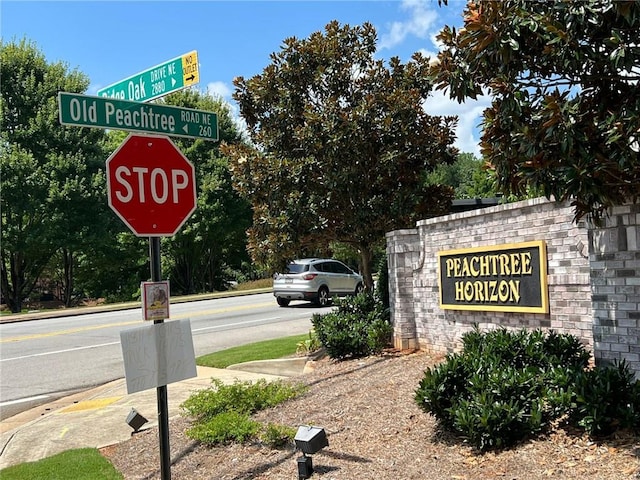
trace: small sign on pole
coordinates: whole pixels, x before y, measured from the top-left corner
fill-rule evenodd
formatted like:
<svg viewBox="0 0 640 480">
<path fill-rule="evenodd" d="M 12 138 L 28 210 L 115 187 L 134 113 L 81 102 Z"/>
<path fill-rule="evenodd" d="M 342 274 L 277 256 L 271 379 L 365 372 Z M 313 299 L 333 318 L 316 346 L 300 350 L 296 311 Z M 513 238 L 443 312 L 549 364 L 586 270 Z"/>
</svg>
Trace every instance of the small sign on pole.
<svg viewBox="0 0 640 480">
<path fill-rule="evenodd" d="M 169 318 L 169 281 L 162 281 L 158 282 L 141 282 L 142 304 L 143 320 L 148 321 L 164 320 Z"/>
</svg>

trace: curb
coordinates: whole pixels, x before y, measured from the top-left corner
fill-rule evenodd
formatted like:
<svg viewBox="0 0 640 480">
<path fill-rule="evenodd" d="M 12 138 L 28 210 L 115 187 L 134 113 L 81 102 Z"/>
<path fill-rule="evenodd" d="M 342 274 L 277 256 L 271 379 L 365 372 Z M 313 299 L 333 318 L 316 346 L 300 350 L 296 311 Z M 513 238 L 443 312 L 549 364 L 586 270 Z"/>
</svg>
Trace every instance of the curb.
<svg viewBox="0 0 640 480">
<path fill-rule="evenodd" d="M 141 308 L 141 303 L 140 301 L 115 304 L 107 304 L 94 307 L 76 307 L 42 311 L 34 311 L 25 313 L 6 315 L 0 315 L 0 324 L 62 317 L 67 316 L 74 316 L 86 314 L 133 309 Z M 217 292 L 208 294 L 191 295 L 171 298 L 170 303 L 173 304 L 185 303 L 194 301 L 207 300 L 218 298 L 241 296 L 272 292 L 272 287 L 267 288 L 238 291 Z"/>
</svg>

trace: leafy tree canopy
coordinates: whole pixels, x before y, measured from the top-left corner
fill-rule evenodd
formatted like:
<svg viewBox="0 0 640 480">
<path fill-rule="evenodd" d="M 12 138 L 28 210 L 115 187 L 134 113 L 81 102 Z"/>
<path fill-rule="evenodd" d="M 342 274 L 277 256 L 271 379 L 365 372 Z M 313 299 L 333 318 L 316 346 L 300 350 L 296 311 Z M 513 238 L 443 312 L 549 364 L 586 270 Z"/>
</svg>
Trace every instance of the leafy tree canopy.
<svg viewBox="0 0 640 480">
<path fill-rule="evenodd" d="M 640 126 L 640 50 L 638 40 L 640 28 L 640 2 L 601 0 L 579 1 L 553 1 L 521 0 L 489 1 L 481 0 L 468 3 L 464 13 L 464 27 L 458 31 L 446 26 L 437 37 L 445 45 L 432 72 L 439 89 L 449 89 L 451 98 L 461 101 L 487 92 L 494 97 L 492 104 L 484 113 L 484 129 L 481 141 L 482 154 L 495 166 L 498 182 L 505 193 L 522 194 L 530 187 L 542 190 L 546 196 L 573 202 L 577 219 L 586 214 L 597 220 L 610 206 L 637 199 L 640 187 L 639 138 Z"/>
<path fill-rule="evenodd" d="M 496 195 L 495 184 L 495 178 L 492 172 L 485 168 L 485 162 L 477 158 L 471 153 L 460 153 L 454 163 L 450 165 L 446 164 L 439 165 L 435 170 L 427 175 L 426 180 L 427 185 L 433 184 L 448 185 L 454 188 L 456 199 L 480 198 L 493 197 Z"/>
<path fill-rule="evenodd" d="M 374 59 L 377 35 L 372 25 L 342 26 L 334 21 L 305 40 L 287 37 L 280 52 L 271 55 L 271 63 L 261 74 L 248 79 L 237 77 L 235 96 L 255 148 L 240 144 L 223 146 L 223 150 L 229 155 L 236 188 L 251 201 L 253 209 L 253 225 L 249 231 L 249 248 L 254 259 L 272 269 L 310 249 L 326 246 L 333 240 L 352 245 L 359 251 L 365 280 L 371 286 L 370 266 L 372 248 L 383 240 L 386 231 L 411 226 L 417 215 L 422 217 L 445 212 L 452 196 L 451 188 L 437 185 L 423 187 L 423 174 L 440 164 L 454 162 L 457 152 L 453 147 L 455 118 L 428 115 L 423 108 L 423 102 L 433 88 L 428 76 L 428 59 L 417 52 L 406 65 L 392 57 L 387 68 L 383 61 Z"/>
<path fill-rule="evenodd" d="M 163 239 L 162 250 L 171 283 L 172 292 L 185 294 L 226 289 L 230 271 L 237 273 L 248 259 L 245 232 L 251 222 L 251 213 L 248 203 L 232 188 L 228 160 L 219 152 L 219 142 L 185 139 L 172 139 L 196 168 L 197 188 L 198 197 L 196 210 L 175 236 Z M 217 113 L 219 139 L 232 143 L 240 141 L 241 135 L 238 127 L 233 121 L 228 104 L 221 99 L 190 89 L 171 94 L 163 99 L 163 103 L 213 112 Z"/>
<path fill-rule="evenodd" d="M 62 247 L 75 251 L 96 231 L 89 227 L 97 212 L 97 202 L 102 200 L 95 190 L 95 185 L 100 183 L 104 152 L 100 148 L 103 131 L 61 127 L 58 122 L 57 92 L 84 92 L 89 82 L 86 76 L 60 62 L 49 63 L 33 43 L 22 41 L 0 42 L 0 106 L 2 127 L 0 134 L 1 199 L 0 204 L 2 228 L 0 284 L 3 296 L 13 311 L 20 311 L 22 299 L 30 293 L 44 268 L 56 251 Z"/>
</svg>

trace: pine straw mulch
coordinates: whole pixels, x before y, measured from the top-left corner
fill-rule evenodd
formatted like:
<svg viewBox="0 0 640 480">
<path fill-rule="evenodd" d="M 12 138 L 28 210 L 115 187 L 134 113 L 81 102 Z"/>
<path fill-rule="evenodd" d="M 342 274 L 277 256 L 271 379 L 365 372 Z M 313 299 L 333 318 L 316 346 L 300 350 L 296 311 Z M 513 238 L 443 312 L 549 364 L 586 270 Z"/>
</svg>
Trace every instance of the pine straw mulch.
<svg viewBox="0 0 640 480">
<path fill-rule="evenodd" d="M 317 362 L 313 371 L 291 380 L 305 383 L 310 387 L 307 393 L 291 401 L 255 415 L 255 419 L 294 427 L 311 424 L 324 427 L 330 445 L 312 456 L 314 471 L 312 478 L 355 480 L 360 479 L 393 480 L 401 479 L 504 480 L 582 480 L 586 479 L 605 480 L 640 479 L 640 433 L 625 433 L 595 441 L 583 435 L 559 429 L 543 438 L 525 441 L 513 448 L 497 452 L 481 453 L 450 434 L 440 431 L 434 418 L 417 407 L 414 394 L 425 369 L 439 360 L 423 352 L 412 353 L 389 351 L 381 356 L 340 362 L 324 359 Z M 301 455 L 293 449 L 273 450 L 261 445 L 234 445 L 210 448 L 189 439 L 183 434 L 190 424 L 187 418 L 177 417 L 170 421 L 171 473 L 173 480 L 206 480 L 293 479 L 298 477 L 297 458 Z M 157 428 L 135 434 L 129 441 L 101 449 L 103 453 L 128 480 L 160 480 L 159 442 Z"/>
</svg>

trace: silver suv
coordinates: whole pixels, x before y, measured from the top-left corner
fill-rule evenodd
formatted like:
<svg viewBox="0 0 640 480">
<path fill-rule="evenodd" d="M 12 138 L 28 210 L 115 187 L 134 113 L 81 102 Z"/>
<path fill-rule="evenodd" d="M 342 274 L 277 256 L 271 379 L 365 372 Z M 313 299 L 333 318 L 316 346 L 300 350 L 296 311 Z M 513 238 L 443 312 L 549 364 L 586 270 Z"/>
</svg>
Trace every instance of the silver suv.
<svg viewBox="0 0 640 480">
<path fill-rule="evenodd" d="M 328 305 L 332 296 L 344 296 L 358 294 L 363 288 L 363 277 L 353 271 L 340 261 L 331 259 L 310 258 L 295 260 L 289 264 L 285 273 L 275 273 L 273 284 L 273 292 L 278 304 L 282 307 L 288 306 L 291 300 L 304 300 L 311 301 L 320 306 Z"/>
</svg>

